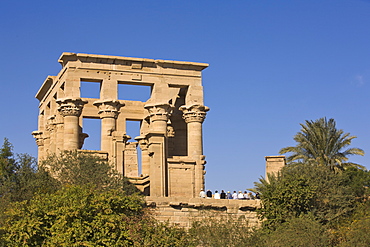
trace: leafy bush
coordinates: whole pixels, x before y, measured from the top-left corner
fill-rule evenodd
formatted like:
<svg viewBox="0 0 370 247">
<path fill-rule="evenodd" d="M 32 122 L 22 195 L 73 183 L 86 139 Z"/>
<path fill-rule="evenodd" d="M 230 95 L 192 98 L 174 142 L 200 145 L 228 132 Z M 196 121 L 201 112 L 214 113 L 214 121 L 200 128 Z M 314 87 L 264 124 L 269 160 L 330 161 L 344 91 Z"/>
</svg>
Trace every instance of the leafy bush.
<svg viewBox="0 0 370 247">
<path fill-rule="evenodd" d="M 223 218 L 219 218 L 211 214 L 207 215 L 205 219 L 201 221 L 194 221 L 192 227 L 189 231 L 190 237 L 197 246 L 212 247 L 236 246 L 240 247 L 245 246 L 258 246 L 259 238 L 255 234 L 253 230 L 249 225 L 247 220 L 243 217 L 236 218 L 232 218 L 232 216 Z"/>
<path fill-rule="evenodd" d="M 97 156 L 76 151 L 64 151 L 59 154 L 55 154 L 49 155 L 46 159 L 41 162 L 41 167 L 42 167 L 48 170 L 64 185 L 83 185 L 90 184 L 99 189 L 123 189 L 127 195 L 140 192 L 137 188 L 128 181 L 128 179 L 121 174 L 112 166 L 106 161 Z"/>
<path fill-rule="evenodd" d="M 326 230 L 319 222 L 309 218 L 310 217 L 300 217 L 298 218 L 292 218 L 286 222 L 279 226 L 278 226 L 276 230 L 265 237 L 266 241 L 266 246 L 271 247 L 312 247 L 329 246 L 329 235 Z"/>
</svg>

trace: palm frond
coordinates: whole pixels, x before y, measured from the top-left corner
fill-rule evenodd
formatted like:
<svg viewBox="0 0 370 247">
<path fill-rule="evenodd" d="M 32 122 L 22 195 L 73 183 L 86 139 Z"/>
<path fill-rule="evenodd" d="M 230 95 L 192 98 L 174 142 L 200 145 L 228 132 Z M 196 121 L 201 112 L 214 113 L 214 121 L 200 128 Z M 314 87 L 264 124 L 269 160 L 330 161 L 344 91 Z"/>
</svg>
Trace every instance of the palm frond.
<svg viewBox="0 0 370 247">
<path fill-rule="evenodd" d="M 297 162 L 309 162 L 328 166 L 334 169 L 344 169 L 344 164 L 355 164 L 353 163 L 347 162 L 350 155 L 364 155 L 364 150 L 357 148 L 348 148 L 347 147 L 351 145 L 352 140 L 356 138 L 356 136 L 352 136 L 348 133 L 344 133 L 344 131 L 336 128 L 336 123 L 334 119 L 319 118 L 321 119 L 313 121 L 306 120 L 304 124 L 301 124 L 301 131 L 296 134 L 293 138 L 296 141 L 297 145 L 283 148 L 278 152 L 281 154 L 285 154 L 289 153 L 290 155 L 286 158 L 288 163 Z M 362 167 L 359 164 L 358 167 Z"/>
</svg>

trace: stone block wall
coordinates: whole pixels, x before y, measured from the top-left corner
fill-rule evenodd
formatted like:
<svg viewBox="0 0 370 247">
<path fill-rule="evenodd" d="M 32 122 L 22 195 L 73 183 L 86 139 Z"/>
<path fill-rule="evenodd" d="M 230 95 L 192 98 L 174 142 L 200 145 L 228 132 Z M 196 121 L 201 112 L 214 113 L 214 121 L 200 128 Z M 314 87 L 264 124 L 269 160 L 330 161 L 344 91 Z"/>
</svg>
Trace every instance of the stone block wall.
<svg viewBox="0 0 370 247">
<path fill-rule="evenodd" d="M 171 197 L 161 198 L 147 197 L 146 200 L 148 206 L 153 210 L 154 216 L 157 220 L 164 222 L 168 222 L 172 225 L 177 225 L 186 228 L 190 228 L 193 221 L 200 221 L 208 217 L 211 217 L 217 219 L 226 219 L 230 217 L 237 219 L 240 217 L 244 217 L 248 222 L 251 227 L 257 227 L 261 224 L 257 217 L 256 209 L 260 207 L 260 200 L 240 200 L 218 199 L 212 199 L 192 198 L 188 199 Z"/>
</svg>

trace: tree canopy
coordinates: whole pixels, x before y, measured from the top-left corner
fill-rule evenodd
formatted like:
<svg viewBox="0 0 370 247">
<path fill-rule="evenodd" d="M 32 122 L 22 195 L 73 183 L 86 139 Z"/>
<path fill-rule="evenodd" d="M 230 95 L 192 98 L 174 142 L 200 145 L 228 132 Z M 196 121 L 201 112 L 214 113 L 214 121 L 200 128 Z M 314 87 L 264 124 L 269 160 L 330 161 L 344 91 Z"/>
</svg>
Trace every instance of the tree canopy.
<svg viewBox="0 0 370 247">
<path fill-rule="evenodd" d="M 361 170 L 346 170 L 341 173 L 337 173 L 325 166 L 315 165 L 295 164 L 286 166 L 282 170 L 277 176 L 269 175 L 269 182 L 262 177 L 260 181 L 255 183 L 256 190 L 260 192 L 262 201 L 262 206 L 258 211 L 260 219 L 265 221 L 263 221 L 267 228 L 272 229 L 291 218 L 295 218 L 304 215 L 311 214 L 315 219 L 324 224 L 336 222 L 339 218 L 349 216 L 354 209 L 357 202 L 362 201 L 362 197 L 358 195 L 364 195 L 365 189 L 360 190 L 360 186 L 365 186 L 370 178 L 369 173 Z M 355 183 L 350 179 L 347 178 L 350 177 L 356 177 L 367 176 L 361 182 Z"/>
<path fill-rule="evenodd" d="M 270 241 L 278 229 L 289 229 L 296 220 L 303 217 L 314 221 L 331 230 L 332 245 L 336 245 L 348 241 L 348 234 L 340 230 L 342 226 L 355 232 L 362 227 L 367 226 L 368 222 L 357 216 L 361 205 L 368 204 L 370 180 L 370 173 L 361 165 L 349 162 L 349 155 L 364 155 L 364 150 L 357 148 L 350 148 L 351 142 L 356 137 L 336 128 L 336 122 L 332 119 L 321 118 L 314 121 L 307 121 L 301 125 L 302 129 L 293 137 L 297 144 L 293 147 L 287 147 L 280 150 L 280 154 L 291 153 L 287 158 L 288 163 L 277 175 L 268 174 L 268 180 L 262 177 L 255 185 L 255 190 L 260 192 L 262 206 L 258 211 L 258 215 L 263 222 L 263 229 L 269 233 Z M 356 224 L 359 219 L 362 223 Z"/>
<path fill-rule="evenodd" d="M 348 156 L 353 155 L 364 155 L 364 151 L 359 148 L 348 148 L 351 144 L 352 140 L 357 136 L 352 136 L 348 133 L 344 133 L 344 131 L 336 128 L 336 123 L 334 119 L 329 119 L 329 121 L 325 118 L 321 118 L 314 121 L 305 120 L 305 124 L 300 124 L 302 128 L 294 137 L 294 139 L 298 145 L 282 148 L 279 153 L 282 154 L 291 153 L 291 155 L 287 157 L 287 163 L 297 163 L 316 164 L 328 166 L 332 169 L 338 170 L 338 169 L 342 170 L 348 167 L 356 167 L 364 169 L 364 167 L 358 164 L 352 162 L 348 162 Z"/>
<path fill-rule="evenodd" d="M 255 191 L 260 192 L 262 208 L 256 210 L 263 227 L 254 229 L 248 226 L 248 219 L 232 217 L 220 219 L 211 216 L 204 220 L 194 223 L 189 231 L 156 221 L 152 215 L 151 210 L 145 207 L 144 199 L 135 187 L 106 161 L 98 157 L 75 151 L 68 151 L 50 156 L 37 166 L 34 158 L 26 154 L 14 154 L 12 144 L 5 138 L 0 154 L 0 246 L 200 246 L 363 246 L 370 246 L 370 236 L 367 232 L 370 226 L 370 173 L 356 165 L 349 165 L 348 160 L 337 158 L 356 153 L 351 149 L 343 150 L 337 148 L 342 155 L 332 156 L 332 160 L 322 151 L 325 155 L 314 158 L 298 148 L 307 156 L 297 154 L 276 176 L 269 174 L 269 180 L 262 178 L 255 185 Z M 331 135 L 338 137 L 336 141 L 348 143 L 341 148 L 347 148 L 353 138 L 341 131 L 336 133 L 335 123 L 327 123 L 325 118 L 323 124 L 331 125 Z M 314 134 L 326 135 L 320 126 Z M 307 131 L 307 135 L 311 136 L 311 132 Z"/>
<path fill-rule="evenodd" d="M 58 154 L 51 154 L 46 159 L 41 162 L 40 167 L 41 167 L 47 170 L 57 178 L 63 186 L 68 185 L 83 185 L 90 184 L 100 189 L 123 189 L 125 194 L 141 193 L 138 189 L 128 181 L 128 179 L 121 174 L 107 161 L 97 156 L 76 151 L 64 151 Z"/>
<path fill-rule="evenodd" d="M 122 195 L 122 191 L 112 189 L 102 191 L 91 185 L 82 186 L 77 185 L 64 187 L 55 193 L 49 194 L 39 194 L 30 200 L 13 204 L 6 213 L 7 218 L 1 229 L 4 233 L 2 237 L 3 246 L 185 246 L 188 241 L 184 230 L 156 222 L 144 208 L 144 199 L 138 195 Z"/>
</svg>

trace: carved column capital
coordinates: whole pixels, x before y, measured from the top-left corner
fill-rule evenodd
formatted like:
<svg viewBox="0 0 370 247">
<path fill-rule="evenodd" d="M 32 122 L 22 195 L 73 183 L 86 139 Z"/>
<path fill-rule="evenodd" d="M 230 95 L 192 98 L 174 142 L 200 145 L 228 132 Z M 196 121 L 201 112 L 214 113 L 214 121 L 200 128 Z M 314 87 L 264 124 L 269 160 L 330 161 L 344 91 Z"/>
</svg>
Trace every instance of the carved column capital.
<svg viewBox="0 0 370 247">
<path fill-rule="evenodd" d="M 80 116 L 82 111 L 83 105 L 87 103 L 87 101 L 85 101 L 79 98 L 71 99 L 73 98 L 62 98 L 64 99 L 59 99 L 55 101 L 59 104 L 58 110 L 59 112 L 63 117 L 68 116 L 75 116 L 79 117 Z"/>
<path fill-rule="evenodd" d="M 201 105 L 192 105 L 190 106 L 182 106 L 178 109 L 181 110 L 183 113 L 183 119 L 184 119 L 186 123 L 197 122 L 203 123 L 204 120 L 206 116 L 206 112 L 209 111 L 209 107 L 208 107 Z"/>
<path fill-rule="evenodd" d="M 124 104 L 119 102 L 118 100 L 103 100 L 99 101 L 96 101 L 92 104 L 98 107 L 99 111 L 100 118 L 117 118 L 118 114 L 119 114 L 119 110 Z"/>
<path fill-rule="evenodd" d="M 147 139 L 143 136 L 139 136 L 135 138 L 136 142 L 137 140 L 140 146 L 141 150 L 146 150 L 148 149 L 148 145 L 149 143 Z"/>
<path fill-rule="evenodd" d="M 148 110 L 149 115 L 150 119 L 151 122 L 158 121 L 167 121 L 172 113 L 173 108 L 169 105 L 171 104 L 155 104 L 153 105 L 145 105 L 144 108 Z"/>
<path fill-rule="evenodd" d="M 39 131 L 33 131 L 32 134 L 35 139 L 37 145 L 40 146 L 44 146 L 44 141 L 43 132 Z"/>
<path fill-rule="evenodd" d="M 120 131 L 116 131 L 112 132 L 113 141 L 114 140 L 118 142 L 125 143 L 129 140 L 131 139 L 131 137 L 125 133 Z"/>
</svg>

